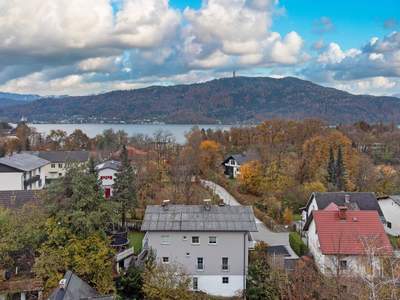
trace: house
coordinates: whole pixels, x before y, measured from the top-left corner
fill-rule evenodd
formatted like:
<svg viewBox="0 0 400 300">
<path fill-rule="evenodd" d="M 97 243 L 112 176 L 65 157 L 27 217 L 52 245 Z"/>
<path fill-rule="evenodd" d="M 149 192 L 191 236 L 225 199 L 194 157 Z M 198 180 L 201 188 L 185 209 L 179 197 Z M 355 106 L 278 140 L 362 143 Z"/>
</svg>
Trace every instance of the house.
<svg viewBox="0 0 400 300">
<path fill-rule="evenodd" d="M 307 223 L 304 230 L 308 232 L 308 245 L 316 264 L 322 273 L 329 275 L 333 275 L 339 273 L 346 275 L 364 275 L 371 271 L 380 273 L 382 269 L 380 257 L 393 256 L 393 250 L 385 231 L 379 215 L 376 210 L 351 210 L 344 206 L 338 206 L 334 203 L 332 203 L 322 210 L 314 210 L 312 213 L 313 217 L 311 222 Z"/>
<path fill-rule="evenodd" d="M 2 271 L 5 275 L 5 276 L 0 275 L 0 300 L 5 300 L 10 299 L 21 300 L 34 299 L 43 300 L 43 295 L 44 285 L 42 280 L 36 278 L 24 277 L 17 277 L 15 278 L 6 274 L 6 272 Z"/>
<path fill-rule="evenodd" d="M 322 210 L 329 206 L 331 203 L 335 203 L 338 206 L 346 206 L 350 210 L 372 210 L 376 211 L 379 215 L 382 223 L 385 223 L 385 218 L 383 213 L 379 205 L 376 197 L 374 193 L 370 192 L 314 192 L 309 199 L 306 206 L 302 208 L 302 227 L 308 224 L 307 223 L 311 222 L 313 217 L 312 212 L 316 210 Z"/>
<path fill-rule="evenodd" d="M 94 299 L 101 300 L 111 300 L 115 299 L 111 296 L 103 296 L 72 272 L 71 271 L 67 271 L 63 279 L 60 280 L 58 288 L 53 291 L 48 300 L 87 300 Z"/>
<path fill-rule="evenodd" d="M 0 190 L 32 190 L 43 189 L 45 182 L 45 175 L 44 168 L 49 162 L 49 161 L 28 153 L 14 153 L 14 154 L 0 158 Z"/>
<path fill-rule="evenodd" d="M 240 173 L 240 166 L 246 163 L 253 161 L 259 161 L 260 157 L 258 153 L 254 151 L 249 151 L 243 154 L 236 154 L 228 156 L 223 162 L 222 164 L 224 167 L 224 174 L 230 177 L 231 178 L 236 178 Z"/>
<path fill-rule="evenodd" d="M 106 161 L 96 165 L 96 169 L 98 173 L 98 177 L 101 182 L 102 187 L 104 191 L 105 198 L 110 198 L 113 194 L 113 186 L 115 177 L 121 166 L 121 164 L 119 161 L 111 160 L 110 161 Z"/>
<path fill-rule="evenodd" d="M 53 180 L 65 176 L 66 171 L 69 164 L 75 163 L 80 164 L 84 164 L 88 162 L 89 158 L 89 151 L 34 151 L 29 153 L 46 160 L 50 162 L 44 167 L 45 177 L 45 183 L 48 184 Z"/>
<path fill-rule="evenodd" d="M 187 275 L 192 278 L 192 290 L 197 291 L 202 291 L 211 295 L 230 297 L 245 289 L 248 264 L 249 233 L 257 231 L 255 219 L 252 208 L 245 206 L 221 206 L 211 205 L 206 200 L 204 205 L 171 205 L 165 200 L 161 206 L 153 205 L 147 206 L 141 230 L 146 232 L 143 242 L 143 249 L 153 249 L 157 262 L 161 264 L 175 264 L 182 267 Z"/>
<path fill-rule="evenodd" d="M 36 204 L 40 203 L 40 194 L 39 196 L 40 191 L 36 190 L 14 190 L 10 191 L 0 191 L 0 207 L 1 207 L 13 210 L 22 208 L 24 205 L 29 204 Z"/>
<path fill-rule="evenodd" d="M 381 209 L 384 215 L 386 220 L 385 225 L 385 231 L 389 234 L 395 236 L 400 236 L 400 195 L 393 195 L 389 196 L 378 198 L 378 202 Z"/>
</svg>

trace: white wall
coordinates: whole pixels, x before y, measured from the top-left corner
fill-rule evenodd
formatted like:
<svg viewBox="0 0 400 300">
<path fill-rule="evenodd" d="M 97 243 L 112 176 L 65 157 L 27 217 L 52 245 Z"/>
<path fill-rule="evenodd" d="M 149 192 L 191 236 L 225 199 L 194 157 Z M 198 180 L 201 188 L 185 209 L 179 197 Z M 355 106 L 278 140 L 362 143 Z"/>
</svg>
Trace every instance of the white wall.
<svg viewBox="0 0 400 300">
<path fill-rule="evenodd" d="M 24 189 L 23 180 L 23 173 L 21 172 L 4 172 L 0 173 L 0 190 L 4 191 L 5 190 L 22 190 Z"/>
<path fill-rule="evenodd" d="M 381 209 L 387 222 L 391 222 L 392 228 L 389 228 L 386 223 L 384 227 L 385 227 L 385 231 L 390 234 L 395 236 L 399 236 L 400 234 L 400 206 L 393 201 L 393 200 L 389 198 L 387 199 L 379 200 L 378 202 Z"/>
<path fill-rule="evenodd" d="M 232 297 L 238 294 L 244 290 L 244 276 L 236 275 L 219 276 L 211 275 L 205 275 L 203 276 L 194 276 L 198 278 L 198 291 L 202 291 L 208 294 L 217 296 L 228 297 Z M 222 282 L 223 277 L 229 277 L 229 284 L 223 284 Z"/>
<path fill-rule="evenodd" d="M 108 188 L 110 188 L 111 193 L 111 197 L 113 195 L 113 191 L 112 187 L 114 183 L 115 175 L 117 172 L 116 170 L 110 169 L 103 169 L 98 172 L 98 176 L 99 180 L 101 180 L 103 189 Z M 106 177 L 104 178 L 102 180 L 102 177 Z"/>
</svg>

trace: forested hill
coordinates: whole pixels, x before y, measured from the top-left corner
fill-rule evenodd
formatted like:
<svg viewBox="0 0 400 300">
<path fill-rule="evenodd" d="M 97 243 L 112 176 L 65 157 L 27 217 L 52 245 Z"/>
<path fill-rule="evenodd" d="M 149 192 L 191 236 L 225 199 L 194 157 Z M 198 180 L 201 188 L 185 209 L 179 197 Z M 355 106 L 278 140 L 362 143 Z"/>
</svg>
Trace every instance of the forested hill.
<svg viewBox="0 0 400 300">
<path fill-rule="evenodd" d="M 377 97 L 365 95 L 354 95 L 338 90 L 317 85 L 311 82 L 290 77 L 279 79 L 260 77 L 256 78 L 248 77 L 239 77 L 214 80 L 204 83 L 163 87 L 157 86 L 134 90 L 124 91 L 115 91 L 98 95 L 58 98 L 46 98 L 22 105 L 14 106 L 0 109 L 0 119 L 14 121 L 19 119 L 23 116 L 28 117 L 29 121 L 46 121 L 51 122 L 65 120 L 74 121 L 81 120 L 94 122 L 99 121 L 124 121 L 128 122 L 159 121 L 169 123 L 214 123 L 219 122 L 227 124 L 242 123 L 252 123 L 269 118 L 281 117 L 294 119 L 313 118 L 321 118 L 332 124 L 353 122 L 363 120 L 370 122 L 400 122 L 400 99 L 393 97 Z"/>
</svg>

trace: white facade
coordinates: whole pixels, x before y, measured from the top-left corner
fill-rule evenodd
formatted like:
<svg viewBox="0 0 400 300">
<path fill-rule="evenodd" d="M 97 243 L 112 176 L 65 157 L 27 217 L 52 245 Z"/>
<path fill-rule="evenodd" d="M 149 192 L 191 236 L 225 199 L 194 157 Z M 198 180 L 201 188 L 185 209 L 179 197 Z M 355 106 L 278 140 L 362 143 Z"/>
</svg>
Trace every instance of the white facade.
<svg viewBox="0 0 400 300">
<path fill-rule="evenodd" d="M 23 172 L 11 172 L 3 173 L 4 172 L 0 173 L 0 190 L 4 191 L 7 190 L 24 190 L 24 187 Z"/>
<path fill-rule="evenodd" d="M 308 245 L 309 249 L 313 256 L 315 262 L 321 272 L 326 275 L 336 276 L 338 269 L 341 274 L 346 275 L 367 275 L 366 266 L 366 256 L 360 255 L 326 255 L 321 252 L 319 240 L 316 230 L 315 222 L 313 220 L 309 226 L 308 233 Z M 380 272 L 380 261 L 378 256 L 373 258 L 374 272 Z"/>
<path fill-rule="evenodd" d="M 155 252 L 156 260 L 160 263 L 172 263 L 182 267 L 184 272 L 193 279 L 193 289 L 204 292 L 211 295 L 217 296 L 232 297 L 237 295 L 245 289 L 248 263 L 248 233 L 242 232 L 147 232 L 143 242 L 145 247 L 151 248 Z M 199 268 L 199 259 L 201 259 L 201 264 L 202 268 Z M 194 283 L 197 282 L 197 290 Z"/>
<path fill-rule="evenodd" d="M 49 163 L 49 164 L 43 167 L 46 179 L 47 179 L 51 180 L 60 178 L 64 176 L 65 176 L 66 170 L 66 164 L 64 163 Z"/>
<path fill-rule="evenodd" d="M 386 221 L 384 228 L 387 233 L 394 236 L 399 236 L 400 234 L 400 205 L 393 200 L 393 199 L 389 197 L 384 199 L 380 199 L 378 202 L 381 209 L 385 217 Z"/>
<path fill-rule="evenodd" d="M 0 190 L 38 190 L 43 189 L 45 182 L 45 175 L 42 167 L 40 167 L 29 171 L 19 171 L 15 170 L 14 172 L 0 172 Z"/>
<path fill-rule="evenodd" d="M 98 171 L 98 177 L 101 182 L 102 187 L 105 193 L 106 198 L 107 197 L 111 197 L 113 194 L 113 187 L 115 176 L 117 172 L 116 170 L 109 168 L 105 168 L 107 169 L 102 169 Z"/>
<path fill-rule="evenodd" d="M 232 173 L 232 177 L 235 178 L 240 174 L 240 165 L 235 159 L 231 158 L 232 159 L 229 159 L 227 163 L 224 164 L 226 168 L 230 168 Z"/>
</svg>

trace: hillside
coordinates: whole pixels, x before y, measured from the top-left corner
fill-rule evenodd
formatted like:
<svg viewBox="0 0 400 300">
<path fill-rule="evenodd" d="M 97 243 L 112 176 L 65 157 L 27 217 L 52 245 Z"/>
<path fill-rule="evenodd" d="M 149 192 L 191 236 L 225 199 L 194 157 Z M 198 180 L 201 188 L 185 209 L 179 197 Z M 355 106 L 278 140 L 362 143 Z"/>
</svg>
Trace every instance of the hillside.
<svg viewBox="0 0 400 300">
<path fill-rule="evenodd" d="M 19 119 L 23 116 L 28 117 L 29 121 L 38 121 L 57 122 L 63 120 L 93 122 L 103 121 L 107 122 L 118 121 L 124 121 L 134 123 L 150 121 L 159 121 L 169 123 L 214 123 L 219 122 L 228 124 L 241 123 L 253 123 L 268 118 L 278 117 L 296 119 L 311 118 L 321 118 L 332 124 L 352 122 L 362 120 L 373 122 L 400 122 L 400 99 L 393 97 L 377 97 L 365 95 L 354 95 L 338 90 L 317 85 L 311 82 L 290 77 L 279 79 L 261 77 L 257 78 L 243 77 L 220 79 L 198 84 L 180 85 L 165 87 L 155 86 L 142 89 L 123 91 L 115 91 L 98 95 L 58 98 L 45 98 L 23 105 L 0 108 L 0 116 L 2 120 L 14 121 Z"/>
</svg>

